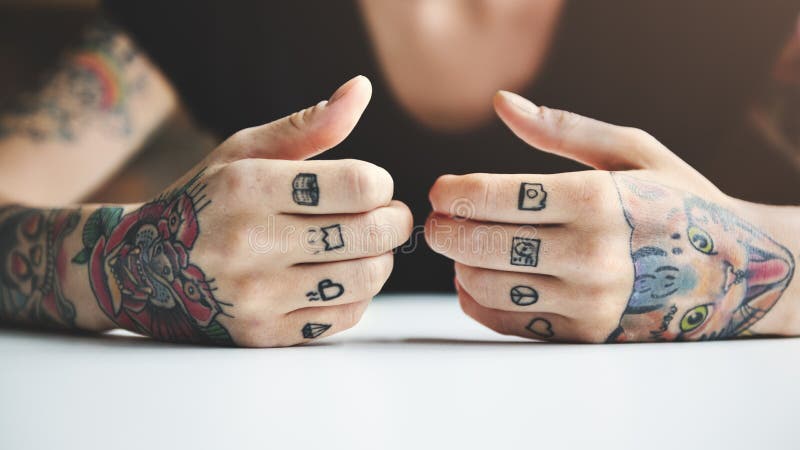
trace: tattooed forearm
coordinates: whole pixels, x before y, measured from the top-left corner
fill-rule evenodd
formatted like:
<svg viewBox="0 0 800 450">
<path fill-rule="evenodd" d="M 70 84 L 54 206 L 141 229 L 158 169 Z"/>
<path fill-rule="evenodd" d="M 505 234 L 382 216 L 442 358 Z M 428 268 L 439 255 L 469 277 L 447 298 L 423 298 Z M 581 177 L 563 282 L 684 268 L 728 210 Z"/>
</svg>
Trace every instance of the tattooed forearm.
<svg viewBox="0 0 800 450">
<path fill-rule="evenodd" d="M 147 87 L 147 77 L 141 72 L 133 69 L 141 58 L 131 43 L 111 24 L 100 21 L 86 34 L 81 46 L 67 54 L 57 68 L 34 93 L 22 95 L 0 109 L 4 113 L 0 118 L 0 139 L 14 136 L 40 141 L 73 141 L 90 126 L 101 132 L 116 136 L 128 136 L 132 131 L 129 102 L 131 96 Z"/>
<path fill-rule="evenodd" d="M 630 248 L 634 271 L 634 285 L 618 329 L 609 337 L 609 341 L 643 341 L 720 339 L 740 336 L 767 314 L 780 298 L 793 276 L 795 264 L 792 254 L 783 246 L 731 212 L 691 194 L 615 172 L 614 178 L 627 221 L 631 229 Z"/>
<path fill-rule="evenodd" d="M 180 188 L 163 196 L 124 216 L 122 208 L 100 208 L 89 216 L 83 230 L 83 250 L 72 259 L 74 263 L 87 265 L 91 287 L 99 305 L 108 317 L 121 327 L 163 340 L 220 344 L 227 345 L 233 343 L 228 331 L 217 319 L 221 315 L 232 317 L 224 308 L 233 306 L 215 298 L 214 279 L 207 276 L 200 267 L 192 263 L 192 250 L 200 232 L 199 213 L 211 203 L 204 194 L 205 184 L 201 182 L 202 171 Z"/>
<path fill-rule="evenodd" d="M 69 260 L 62 247 L 65 238 L 75 230 L 80 218 L 80 212 L 76 210 L 44 210 L 30 209 L 14 206 L 0 207 L 0 275 L 0 320 L 44 326 L 74 327 L 76 316 L 75 305 L 63 293 L 61 283 Z"/>
</svg>

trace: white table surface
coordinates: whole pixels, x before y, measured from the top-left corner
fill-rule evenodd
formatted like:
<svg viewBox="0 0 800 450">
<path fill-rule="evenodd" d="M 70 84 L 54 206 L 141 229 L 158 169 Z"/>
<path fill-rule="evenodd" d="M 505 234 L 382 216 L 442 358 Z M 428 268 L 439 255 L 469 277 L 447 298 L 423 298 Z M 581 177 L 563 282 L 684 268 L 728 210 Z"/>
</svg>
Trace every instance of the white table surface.
<svg viewBox="0 0 800 450">
<path fill-rule="evenodd" d="M 583 345 L 545 344 L 501 336 L 479 326 L 461 313 L 453 296 L 379 296 L 357 328 L 309 346 L 280 349 L 229 349 L 168 345 L 130 336 L 67 336 L 0 329 L 0 449 L 142 449 L 241 448 L 322 450 L 335 449 L 433 448 L 442 449 L 484 448 L 488 449 L 641 448 L 800 449 L 800 338 L 679 344 Z"/>
</svg>

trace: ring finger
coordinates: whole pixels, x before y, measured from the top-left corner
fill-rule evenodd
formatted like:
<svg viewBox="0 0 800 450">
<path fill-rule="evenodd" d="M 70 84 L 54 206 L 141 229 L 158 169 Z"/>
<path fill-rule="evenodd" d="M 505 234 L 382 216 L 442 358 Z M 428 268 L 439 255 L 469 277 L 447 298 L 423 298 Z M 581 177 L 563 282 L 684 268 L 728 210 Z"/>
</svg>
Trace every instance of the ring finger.
<svg viewBox="0 0 800 450">
<path fill-rule="evenodd" d="M 524 274 L 472 267 L 459 263 L 455 263 L 456 278 L 461 287 L 480 304 L 488 308 L 516 312 L 551 312 L 569 316 L 573 315 L 571 310 L 576 308 L 575 301 L 576 295 L 565 282 L 555 277 L 537 274 Z"/>
<path fill-rule="evenodd" d="M 376 296 L 390 275 L 393 265 L 393 254 L 389 252 L 378 256 L 353 260 L 318 264 L 306 264 L 293 266 L 280 274 L 282 282 L 269 284 L 284 286 L 276 295 L 281 303 L 280 310 L 285 312 L 312 307 L 328 307 L 355 302 Z"/>
<path fill-rule="evenodd" d="M 580 333 L 573 320 L 558 314 L 550 313 L 528 313 L 503 311 L 486 307 L 480 304 L 456 282 L 456 287 L 461 308 L 469 316 L 481 324 L 501 334 L 518 336 L 531 339 L 554 341 L 582 341 Z"/>
</svg>

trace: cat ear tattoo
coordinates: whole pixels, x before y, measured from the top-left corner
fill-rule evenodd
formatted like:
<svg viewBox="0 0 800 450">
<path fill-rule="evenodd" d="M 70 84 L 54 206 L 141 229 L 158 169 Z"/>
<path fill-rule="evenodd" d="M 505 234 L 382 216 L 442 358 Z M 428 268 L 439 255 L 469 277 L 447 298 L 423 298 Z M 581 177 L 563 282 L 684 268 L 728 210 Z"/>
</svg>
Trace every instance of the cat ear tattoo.
<svg viewBox="0 0 800 450">
<path fill-rule="evenodd" d="M 292 194 L 294 202 L 300 205 L 309 206 L 317 206 L 319 201 L 319 189 L 316 174 L 304 173 L 299 173 L 294 179 L 292 185 L 293 189 Z"/>
<path fill-rule="evenodd" d="M 538 183 L 527 183 L 523 182 L 520 186 L 518 201 L 518 209 L 536 211 L 544 209 L 546 206 L 546 202 L 547 194 L 543 187 L 543 185 Z"/>
</svg>

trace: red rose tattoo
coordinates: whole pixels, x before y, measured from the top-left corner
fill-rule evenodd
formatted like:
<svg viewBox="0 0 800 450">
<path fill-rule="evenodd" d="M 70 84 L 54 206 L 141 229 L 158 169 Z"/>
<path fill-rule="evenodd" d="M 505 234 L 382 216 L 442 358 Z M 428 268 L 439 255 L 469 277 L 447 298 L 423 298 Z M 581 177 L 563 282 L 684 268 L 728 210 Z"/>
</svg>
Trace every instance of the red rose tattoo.
<svg viewBox="0 0 800 450">
<path fill-rule="evenodd" d="M 200 232 L 197 214 L 210 203 L 201 193 L 205 186 L 199 182 L 200 173 L 183 187 L 144 205 L 136 211 L 122 216 L 122 208 L 101 208 L 90 216 L 84 229 L 84 251 L 75 257 L 75 262 L 88 264 L 91 286 L 99 304 L 105 313 L 121 327 L 167 341 L 200 342 L 223 344 L 233 344 L 228 332 L 216 319 L 221 314 L 226 314 L 221 307 L 227 304 L 215 299 L 211 282 L 199 267 L 190 262 L 190 253 Z"/>
</svg>

